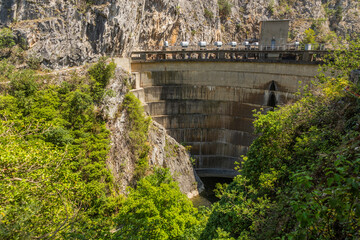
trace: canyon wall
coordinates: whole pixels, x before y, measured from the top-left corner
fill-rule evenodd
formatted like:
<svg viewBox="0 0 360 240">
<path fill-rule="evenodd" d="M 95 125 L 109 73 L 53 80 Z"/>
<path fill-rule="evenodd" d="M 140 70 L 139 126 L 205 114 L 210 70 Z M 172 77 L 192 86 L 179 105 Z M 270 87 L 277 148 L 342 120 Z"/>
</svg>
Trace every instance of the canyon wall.
<svg viewBox="0 0 360 240">
<path fill-rule="evenodd" d="M 136 175 L 136 165 L 138 156 L 134 152 L 134 144 L 130 137 L 131 125 L 129 114 L 123 106 L 124 97 L 129 91 L 134 80 L 128 71 L 128 62 L 123 59 L 115 59 L 117 66 L 115 70 L 115 75 L 107 86 L 107 90 L 110 94 L 106 96 L 96 110 L 102 115 L 106 122 L 110 133 L 111 142 L 109 155 L 107 159 L 107 166 L 112 173 L 119 193 L 127 194 L 127 186 L 135 187 L 138 179 Z M 165 129 L 155 121 L 151 121 L 149 128 L 147 142 L 150 148 L 148 159 L 149 168 L 145 174 L 151 173 L 152 168 L 159 167 L 169 168 L 170 172 L 175 180 L 179 183 L 180 190 L 190 198 L 199 194 L 204 188 L 203 184 L 197 175 L 194 171 L 193 163 L 191 162 L 189 153 L 186 149 L 167 134 Z M 42 75 L 48 75 L 47 83 L 52 84 L 61 84 L 62 82 L 83 81 L 84 77 L 87 73 L 88 65 L 84 65 L 79 67 L 52 71 L 48 73 L 39 73 Z"/>
<path fill-rule="evenodd" d="M 292 41 L 301 40 L 305 30 L 312 26 L 318 34 L 319 41 L 329 40 L 330 31 L 334 31 L 340 35 L 360 33 L 359 1 L 347 0 L 240 0 L 228 0 L 231 7 L 229 12 L 219 10 L 218 0 L 101 0 L 97 1 L 71 0 L 0 0 L 0 26 L 7 26 L 13 29 L 19 41 L 25 41 L 29 47 L 28 54 L 38 58 L 42 61 L 44 67 L 56 68 L 79 65 L 93 61 L 102 55 L 119 56 L 127 56 L 129 52 L 138 49 L 160 49 L 164 40 L 168 40 L 171 45 L 175 45 L 185 38 L 195 45 L 201 38 L 209 42 L 220 40 L 227 42 L 231 40 L 242 41 L 259 37 L 260 20 L 277 19 L 291 19 L 289 38 Z"/>
<path fill-rule="evenodd" d="M 118 66 L 116 70 L 116 75 L 111 81 L 108 87 L 114 94 L 106 98 L 102 106 L 101 110 L 106 117 L 108 128 L 111 132 L 111 147 L 109 157 L 107 161 L 107 165 L 111 170 L 121 193 L 126 193 L 127 186 L 135 186 L 137 181 L 136 174 L 136 168 L 137 156 L 134 154 L 133 145 L 129 134 L 131 130 L 127 111 L 121 106 L 125 95 L 132 80 L 128 72 Z M 180 190 L 190 198 L 198 195 L 203 189 L 203 184 L 196 174 L 193 167 L 188 151 L 167 134 L 165 128 L 153 121 L 149 126 L 148 143 L 150 147 L 149 162 L 149 167 L 160 167 L 169 168 L 173 177 L 179 184 Z"/>
</svg>

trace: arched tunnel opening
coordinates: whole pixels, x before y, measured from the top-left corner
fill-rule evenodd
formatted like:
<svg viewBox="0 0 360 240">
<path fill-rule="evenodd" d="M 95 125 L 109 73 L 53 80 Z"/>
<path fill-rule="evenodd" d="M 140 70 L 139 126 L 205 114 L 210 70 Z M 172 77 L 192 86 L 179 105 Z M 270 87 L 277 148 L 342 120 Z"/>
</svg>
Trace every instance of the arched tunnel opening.
<svg viewBox="0 0 360 240">
<path fill-rule="evenodd" d="M 276 91 L 277 89 L 276 85 L 274 80 L 273 80 L 270 85 L 269 90 L 272 91 Z"/>
<path fill-rule="evenodd" d="M 274 80 L 272 80 L 269 89 L 270 93 L 269 98 L 267 104 L 267 106 L 269 106 L 273 108 L 277 106 L 277 100 L 276 98 L 275 91 L 277 91 L 277 86 Z"/>
<path fill-rule="evenodd" d="M 269 106 L 273 108 L 276 107 L 277 103 L 276 96 L 274 92 L 271 92 L 268 100 L 267 106 Z"/>
</svg>

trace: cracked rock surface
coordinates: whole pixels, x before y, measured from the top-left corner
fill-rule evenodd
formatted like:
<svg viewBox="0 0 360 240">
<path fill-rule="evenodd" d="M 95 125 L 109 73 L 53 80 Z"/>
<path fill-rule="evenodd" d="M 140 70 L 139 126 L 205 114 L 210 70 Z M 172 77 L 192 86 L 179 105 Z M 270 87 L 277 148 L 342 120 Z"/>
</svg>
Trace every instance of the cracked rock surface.
<svg viewBox="0 0 360 240">
<path fill-rule="evenodd" d="M 128 56 L 131 51 L 138 49 L 161 49 L 164 40 L 169 41 L 170 45 L 177 45 L 185 38 L 195 45 L 200 39 L 210 43 L 221 39 L 224 43 L 234 40 L 241 42 L 247 39 L 258 38 L 261 20 L 276 19 L 290 19 L 290 40 L 301 40 L 305 30 L 311 27 L 315 28 L 320 39 L 326 39 L 331 30 L 342 36 L 360 32 L 360 1 L 350 0 L 228 0 L 231 5 L 231 12 L 226 16 L 219 16 L 219 6 L 216 0 L 100 0 L 93 4 L 86 4 L 84 0 L 0 0 L 0 26 L 10 26 L 18 36 L 24 38 L 30 48 L 29 53 L 42 59 L 44 66 L 51 68 L 59 68 L 78 65 L 93 61 L 103 55 L 118 56 Z"/>
</svg>

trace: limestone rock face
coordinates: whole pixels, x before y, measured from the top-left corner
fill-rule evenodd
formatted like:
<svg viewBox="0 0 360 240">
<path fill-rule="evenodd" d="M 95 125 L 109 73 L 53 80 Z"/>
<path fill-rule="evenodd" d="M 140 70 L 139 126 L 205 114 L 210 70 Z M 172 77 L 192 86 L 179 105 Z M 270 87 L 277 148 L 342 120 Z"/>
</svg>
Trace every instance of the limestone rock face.
<svg viewBox="0 0 360 240">
<path fill-rule="evenodd" d="M 150 165 L 155 166 L 161 166 L 167 168 L 169 168 L 171 173 L 174 178 L 179 184 L 180 190 L 184 193 L 190 198 L 196 196 L 204 189 L 203 185 L 201 181 L 194 170 L 189 158 L 189 154 L 182 145 L 181 145 L 174 139 L 167 134 L 165 128 L 159 124 L 154 121 L 150 129 L 149 139 L 152 150 L 150 156 Z"/>
<path fill-rule="evenodd" d="M 18 37 L 24 38 L 30 47 L 29 54 L 42 59 L 44 66 L 51 68 L 59 68 L 77 65 L 92 61 L 103 55 L 112 55 L 127 56 L 129 52 L 138 49 L 160 49 L 164 40 L 169 41 L 170 45 L 179 45 L 180 41 L 186 38 L 191 44 L 195 44 L 200 40 L 211 42 L 221 39 L 224 43 L 234 40 L 241 42 L 247 39 L 258 38 L 260 21 L 271 19 L 291 19 L 290 39 L 295 40 L 301 40 L 305 30 L 312 26 L 319 34 L 320 38 L 326 38 L 330 31 L 334 31 L 338 34 L 342 35 L 360 32 L 360 1 L 347 0 L 227 0 L 231 5 L 231 12 L 227 15 L 219 16 L 219 6 L 216 0 L 98 0 L 93 4 L 86 4 L 85 0 L 0 0 L 0 25 L 12 27 Z"/>
<path fill-rule="evenodd" d="M 124 59 L 114 59 L 117 65 L 114 78 L 111 79 L 107 88 L 112 92 L 107 96 L 96 110 L 102 114 L 106 121 L 107 127 L 110 131 L 111 142 L 109 155 L 107 161 L 107 166 L 113 174 L 115 182 L 119 192 L 123 194 L 127 194 L 126 187 L 131 186 L 136 186 L 135 170 L 136 166 L 136 157 L 133 152 L 133 146 L 129 137 L 130 127 L 128 117 L 126 111 L 122 109 L 122 104 L 125 94 L 129 91 L 129 87 L 133 84 L 133 78 L 127 70 L 129 69 L 128 60 Z M 195 172 L 191 162 L 189 154 L 185 148 L 168 135 L 163 127 L 155 122 L 152 122 L 149 128 L 148 141 L 150 147 L 149 160 L 149 167 L 160 167 L 169 168 L 173 177 L 179 184 L 180 190 L 190 198 L 198 195 L 204 189 L 203 184 Z M 71 81 L 87 74 L 89 65 L 81 65 L 83 66 L 57 70 L 41 74 L 52 76 L 46 80 L 51 84 L 60 84 L 65 81 Z M 4 82 L 0 84 L 0 89 L 8 83 Z"/>
<path fill-rule="evenodd" d="M 115 93 L 110 97 L 106 98 L 103 104 L 101 110 L 107 119 L 108 128 L 111 132 L 111 147 L 109 157 L 107 161 L 107 165 L 112 172 L 120 192 L 126 194 L 126 187 L 136 185 L 135 175 L 136 161 L 136 156 L 134 156 L 129 136 L 130 129 L 126 111 L 122 110 L 121 105 L 127 90 L 127 85 L 131 84 L 131 76 L 119 67 L 116 70 L 115 78 L 110 81 L 109 88 Z M 167 134 L 165 129 L 160 125 L 153 121 L 150 126 L 148 140 L 151 150 L 149 156 L 149 163 L 150 167 L 164 167 L 169 169 L 173 177 L 179 184 L 180 190 L 190 198 L 198 195 L 203 189 L 203 185 L 201 181 L 197 176 L 191 163 L 189 154 L 183 147 Z"/>
</svg>

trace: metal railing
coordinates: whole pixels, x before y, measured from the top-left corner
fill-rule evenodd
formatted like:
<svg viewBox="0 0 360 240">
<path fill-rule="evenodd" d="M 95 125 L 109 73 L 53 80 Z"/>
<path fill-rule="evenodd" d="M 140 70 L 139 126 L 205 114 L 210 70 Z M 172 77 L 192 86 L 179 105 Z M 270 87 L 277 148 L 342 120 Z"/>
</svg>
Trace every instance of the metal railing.
<svg viewBox="0 0 360 240">
<path fill-rule="evenodd" d="M 205 47 L 201 47 L 195 44 L 191 44 L 186 47 L 183 47 L 179 45 L 173 46 L 169 46 L 161 48 L 155 47 L 147 49 L 140 49 L 135 52 L 161 51 L 186 51 L 209 50 L 237 50 L 241 51 L 246 50 L 246 51 L 257 50 L 261 50 L 268 51 L 272 50 L 277 51 L 293 51 L 306 50 L 305 45 L 301 44 L 296 44 L 290 43 L 292 44 L 280 45 L 258 45 L 250 44 L 246 45 L 242 44 L 235 47 L 228 44 L 226 44 L 220 47 L 210 44 Z M 325 44 L 320 44 L 318 45 L 312 45 L 312 50 L 316 50 L 325 51 L 327 50 Z"/>
<path fill-rule="evenodd" d="M 205 48 L 199 49 L 199 47 L 190 46 L 187 48 L 167 48 L 166 50 L 148 51 L 135 51 L 131 53 L 131 58 L 133 62 L 144 62 L 167 61 L 245 61 L 278 61 L 307 62 L 318 63 L 323 61 L 325 55 L 329 54 L 329 51 L 321 50 L 302 50 L 289 47 L 281 47 L 275 48 L 272 46 L 263 46 L 255 48 L 248 48 L 241 46 L 234 48 Z"/>
</svg>

